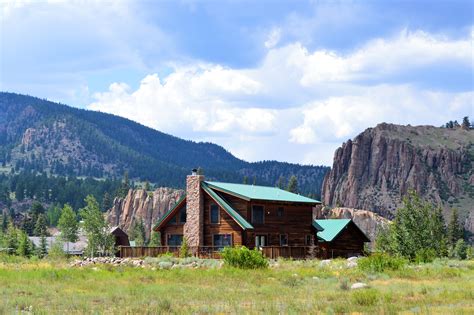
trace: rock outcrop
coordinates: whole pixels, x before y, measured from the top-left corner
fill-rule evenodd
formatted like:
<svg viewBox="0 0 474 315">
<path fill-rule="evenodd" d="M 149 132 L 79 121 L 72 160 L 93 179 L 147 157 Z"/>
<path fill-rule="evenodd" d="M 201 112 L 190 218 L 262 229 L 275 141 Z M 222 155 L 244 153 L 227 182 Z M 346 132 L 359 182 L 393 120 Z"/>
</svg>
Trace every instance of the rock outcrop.
<svg viewBox="0 0 474 315">
<path fill-rule="evenodd" d="M 150 236 L 151 229 L 154 223 L 166 213 L 179 199 L 183 195 L 184 191 L 170 188 L 162 188 L 157 189 L 151 193 L 148 193 L 142 189 L 132 190 L 131 188 L 125 198 L 115 198 L 111 209 L 107 211 L 106 218 L 110 225 L 114 226 L 118 226 L 128 233 L 135 223 L 142 219 L 144 224 L 148 239 Z"/>
<path fill-rule="evenodd" d="M 367 210 L 348 208 L 338 208 L 340 207 L 333 208 L 323 207 L 322 209 L 318 209 L 315 215 L 317 219 L 352 219 L 356 224 L 370 239 L 373 242 L 375 239 L 379 230 L 390 224 L 390 220 L 387 219 L 373 212 Z"/>
<path fill-rule="evenodd" d="M 474 188 L 472 184 L 474 172 L 474 130 L 450 129 L 427 126 L 402 126 L 384 123 L 366 130 L 354 139 L 348 141 L 336 150 L 332 169 L 325 177 L 322 190 L 322 200 L 327 205 L 339 206 L 371 210 L 388 218 L 392 218 L 396 209 L 402 202 L 403 197 L 409 189 L 414 189 L 425 199 L 446 209 L 455 207 L 460 210 L 461 218 L 466 221 L 466 227 L 469 228 L 469 216 L 474 210 Z"/>
</svg>

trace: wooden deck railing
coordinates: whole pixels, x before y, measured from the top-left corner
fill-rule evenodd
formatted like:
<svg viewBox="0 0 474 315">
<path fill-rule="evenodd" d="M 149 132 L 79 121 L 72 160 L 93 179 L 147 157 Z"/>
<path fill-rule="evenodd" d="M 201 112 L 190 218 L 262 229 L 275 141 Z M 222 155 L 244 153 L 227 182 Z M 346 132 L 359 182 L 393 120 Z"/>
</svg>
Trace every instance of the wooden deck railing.
<svg viewBox="0 0 474 315">
<path fill-rule="evenodd" d="M 280 257 L 286 258 L 303 259 L 310 257 L 316 257 L 321 258 L 322 256 L 318 248 L 312 248 L 308 246 L 267 246 L 259 248 L 264 256 L 271 259 L 276 259 Z M 119 255 L 121 258 L 130 257 L 156 257 L 165 254 L 170 253 L 178 257 L 180 248 L 179 246 L 169 246 L 147 247 L 141 247 L 119 246 Z M 189 247 L 188 250 L 191 255 L 202 258 L 211 258 L 218 259 L 221 257 L 220 252 L 223 247 L 202 246 L 198 247 Z"/>
</svg>

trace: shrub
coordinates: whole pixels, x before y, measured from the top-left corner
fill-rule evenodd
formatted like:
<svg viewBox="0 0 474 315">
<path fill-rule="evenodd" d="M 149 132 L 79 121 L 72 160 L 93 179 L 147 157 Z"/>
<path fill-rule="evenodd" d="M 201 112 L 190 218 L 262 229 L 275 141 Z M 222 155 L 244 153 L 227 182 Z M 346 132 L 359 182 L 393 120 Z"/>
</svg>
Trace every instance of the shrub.
<svg viewBox="0 0 474 315">
<path fill-rule="evenodd" d="M 264 257 L 262 253 L 256 249 L 251 250 L 244 246 L 240 247 L 226 247 L 222 252 L 222 257 L 224 261 L 225 265 L 245 269 L 259 269 L 268 267 L 268 260 Z"/>
<path fill-rule="evenodd" d="M 179 251 L 179 257 L 181 258 L 185 258 L 190 256 L 189 249 L 186 238 L 183 238 L 182 244 Z"/>
<path fill-rule="evenodd" d="M 357 290 L 353 292 L 352 297 L 354 303 L 363 306 L 371 306 L 377 303 L 379 296 L 378 297 L 378 292 L 374 289 L 365 289 L 361 290 Z"/>
<path fill-rule="evenodd" d="M 454 249 L 454 256 L 458 259 L 466 259 L 467 257 L 467 246 L 464 240 L 463 239 L 459 239 L 456 243 Z"/>
<path fill-rule="evenodd" d="M 421 249 L 416 252 L 415 261 L 417 263 L 428 263 L 433 262 L 437 255 L 436 256 L 436 251 L 433 249 Z"/>
<path fill-rule="evenodd" d="M 384 253 L 375 253 L 370 256 L 358 259 L 358 268 L 364 271 L 377 272 L 383 272 L 386 270 L 398 270 L 402 268 L 407 264 L 407 260 L 403 258 L 399 257 L 394 257 Z"/>
</svg>

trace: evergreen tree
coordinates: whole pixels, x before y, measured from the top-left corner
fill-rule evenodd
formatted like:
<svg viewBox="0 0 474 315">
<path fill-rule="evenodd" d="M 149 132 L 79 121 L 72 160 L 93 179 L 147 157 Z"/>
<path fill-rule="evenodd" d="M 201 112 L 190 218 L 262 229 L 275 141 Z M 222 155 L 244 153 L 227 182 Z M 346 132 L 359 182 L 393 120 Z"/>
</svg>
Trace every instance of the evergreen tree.
<svg viewBox="0 0 474 315">
<path fill-rule="evenodd" d="M 284 176 L 282 175 L 281 175 L 278 180 L 277 187 L 281 189 L 285 189 L 285 184 L 286 180 Z"/>
<path fill-rule="evenodd" d="M 128 171 L 125 171 L 122 183 L 118 192 L 118 196 L 122 198 L 126 197 L 130 188 L 130 183 Z"/>
<path fill-rule="evenodd" d="M 61 208 L 58 206 L 53 206 L 49 208 L 48 209 L 46 213 L 47 221 L 49 226 L 53 227 L 57 226 L 59 219 L 61 215 Z"/>
<path fill-rule="evenodd" d="M 18 239 L 18 246 L 16 251 L 17 255 L 25 257 L 30 257 L 34 249 L 33 246 L 26 233 L 22 231 L 20 231 Z"/>
<path fill-rule="evenodd" d="M 245 176 L 243 178 L 243 184 L 248 184 L 248 178 L 249 177 Z"/>
<path fill-rule="evenodd" d="M 112 201 L 109 193 L 107 192 L 106 191 L 103 197 L 102 204 L 102 209 L 104 212 L 110 210 L 108 209 L 112 208 Z"/>
<path fill-rule="evenodd" d="M 144 188 L 145 191 L 147 192 L 151 190 L 150 182 L 149 181 L 145 181 Z"/>
<path fill-rule="evenodd" d="M 76 215 L 71 207 L 67 203 L 63 208 L 61 216 L 58 223 L 58 227 L 61 233 L 60 237 L 67 245 L 67 252 L 69 255 L 69 242 L 73 243 L 78 240 L 78 223 L 76 217 Z"/>
<path fill-rule="evenodd" d="M 138 221 L 136 221 L 130 234 L 131 239 L 135 241 L 136 246 L 144 246 L 146 243 L 146 234 L 145 227 L 142 220 L 141 219 Z"/>
<path fill-rule="evenodd" d="M 257 181 L 257 179 L 255 175 L 253 178 L 253 185 L 256 185 Z"/>
<path fill-rule="evenodd" d="M 38 218 L 35 225 L 34 234 L 36 236 L 47 236 L 48 234 L 46 222 L 46 218 L 44 214 L 40 214 L 38 217 Z"/>
<path fill-rule="evenodd" d="M 84 222 L 83 227 L 88 239 L 88 244 L 87 251 L 89 255 L 93 256 L 97 254 L 102 255 L 109 254 L 113 252 L 114 241 L 113 237 L 110 233 L 110 228 L 105 220 L 105 219 L 99 208 L 99 206 L 95 198 L 91 194 L 85 198 L 86 206 L 80 212 L 82 218 Z"/>
<path fill-rule="evenodd" d="M 8 249 L 8 253 L 14 253 L 17 251 L 18 247 L 18 235 L 19 229 L 15 228 L 12 222 L 10 222 L 8 227 L 7 232 L 4 238 L 5 247 Z"/>
<path fill-rule="evenodd" d="M 297 177 L 293 175 L 290 179 L 286 190 L 293 193 L 298 193 L 298 186 Z"/>
<path fill-rule="evenodd" d="M 40 244 L 36 251 L 36 255 L 40 258 L 44 258 L 47 254 L 48 253 L 47 244 L 47 240 L 45 235 L 42 235 L 40 238 Z"/>
<path fill-rule="evenodd" d="M 5 233 L 7 231 L 8 227 L 8 216 L 6 212 L 4 212 L 2 216 L 2 219 L 1 232 Z"/>
<path fill-rule="evenodd" d="M 466 115 L 463 119 L 463 121 L 461 125 L 462 129 L 467 130 L 469 130 L 471 125 L 469 119 L 468 115 L 467 117 Z"/>
<path fill-rule="evenodd" d="M 160 232 L 157 232 L 153 230 L 151 232 L 151 236 L 149 244 L 149 246 L 161 246 L 161 239 Z"/>
<path fill-rule="evenodd" d="M 464 230 L 460 223 L 459 224 L 458 211 L 455 207 L 453 210 L 452 208 L 452 213 L 451 218 L 448 225 L 447 232 L 448 238 L 448 242 L 450 246 L 455 246 L 455 245 L 458 240 L 463 238 Z"/>
</svg>

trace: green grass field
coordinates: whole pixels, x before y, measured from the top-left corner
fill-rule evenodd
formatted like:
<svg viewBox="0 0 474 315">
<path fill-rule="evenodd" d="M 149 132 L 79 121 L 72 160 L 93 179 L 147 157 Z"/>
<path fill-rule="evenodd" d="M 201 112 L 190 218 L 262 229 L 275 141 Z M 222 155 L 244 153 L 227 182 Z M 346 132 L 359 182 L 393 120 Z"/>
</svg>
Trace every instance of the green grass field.
<svg viewBox="0 0 474 315">
<path fill-rule="evenodd" d="M 91 313 L 95 314 L 220 313 L 264 313 L 268 314 L 287 313 L 342 313 L 355 312 L 384 314 L 405 313 L 474 314 L 474 261 L 458 261 L 438 260 L 429 264 L 408 266 L 400 270 L 373 274 L 363 272 L 356 267 L 348 269 L 344 260 L 335 261 L 329 266 L 321 267 L 319 261 L 280 261 L 267 270 L 242 270 L 224 267 L 220 269 L 197 269 L 155 270 L 151 268 L 115 267 L 108 265 L 98 265 L 91 267 L 71 268 L 66 261 L 31 261 L 14 258 L 0 258 L 0 313 L 63 314 Z M 370 285 L 369 289 L 349 290 L 350 285 L 356 282 L 364 282 Z"/>
</svg>

